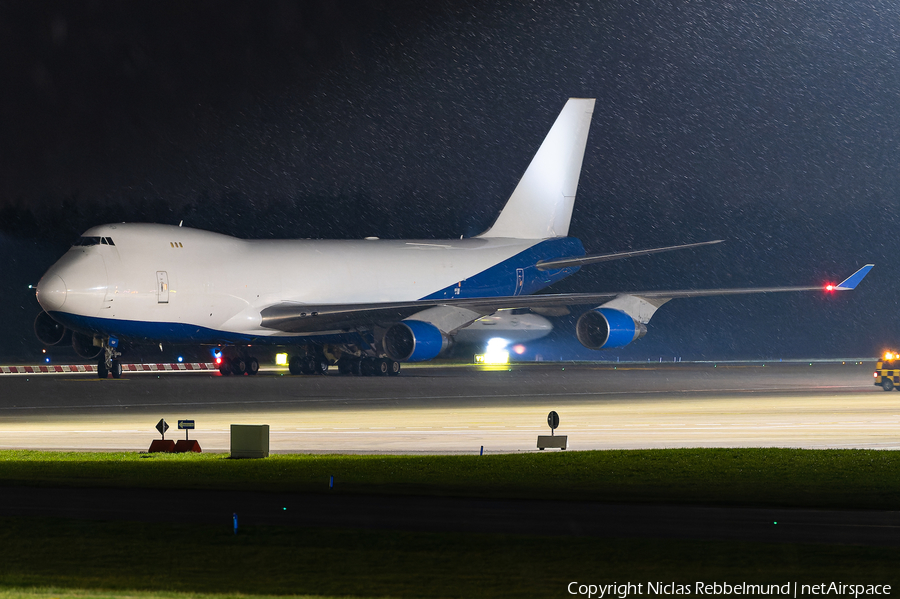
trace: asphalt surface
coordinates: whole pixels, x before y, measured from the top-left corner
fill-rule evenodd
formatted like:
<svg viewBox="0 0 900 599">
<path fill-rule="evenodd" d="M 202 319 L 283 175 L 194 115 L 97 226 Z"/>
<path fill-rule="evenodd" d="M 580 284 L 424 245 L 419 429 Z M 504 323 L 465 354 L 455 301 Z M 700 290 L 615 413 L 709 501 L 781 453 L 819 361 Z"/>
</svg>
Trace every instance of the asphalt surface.
<svg viewBox="0 0 900 599">
<path fill-rule="evenodd" d="M 145 450 L 154 436 L 157 419 L 195 418 L 198 428 L 190 434 L 207 450 L 227 451 L 229 423 L 268 423 L 272 428 L 271 445 L 275 451 L 477 453 L 535 451 L 536 435 L 548 433 L 545 415 L 553 408 L 561 415 L 559 434 L 568 434 L 570 450 L 613 447 L 753 446 L 897 448 L 900 396 L 872 386 L 872 363 L 847 362 L 826 364 L 678 364 L 580 365 L 540 364 L 499 368 L 433 367 L 406 369 L 399 377 L 381 378 L 326 376 L 294 377 L 273 371 L 241 378 L 202 374 L 145 374 L 101 381 L 88 375 L 3 376 L 0 380 L 0 447 Z M 503 501 L 432 497 L 351 496 L 339 493 L 304 495 L 222 492 L 4 487 L 0 515 L 53 516 L 90 519 L 217 523 L 228 527 L 235 512 L 243 524 L 606 537 L 678 538 L 900 546 L 900 512 L 700 507 L 677 505 L 616 505 L 581 502 Z"/>
<path fill-rule="evenodd" d="M 206 451 L 229 451 L 229 424 L 270 424 L 270 446 L 273 452 L 458 453 L 536 451 L 537 436 L 550 433 L 545 420 L 550 409 L 558 412 L 561 422 L 557 433 L 568 437 L 568 449 L 641 448 L 723 446 L 734 447 L 900 448 L 900 393 L 886 393 L 872 384 L 873 363 L 844 363 L 760 364 L 532 364 L 502 368 L 430 367 L 405 369 L 398 377 L 293 376 L 271 371 L 252 377 L 222 377 L 215 373 L 129 374 L 118 380 L 100 380 L 91 375 L 5 375 L 0 378 L 0 448 L 144 451 L 157 435 L 154 427 L 161 417 L 174 425 L 178 419 L 195 419 L 197 429 L 189 434 Z M 170 429 L 170 439 L 181 434 Z"/>
</svg>

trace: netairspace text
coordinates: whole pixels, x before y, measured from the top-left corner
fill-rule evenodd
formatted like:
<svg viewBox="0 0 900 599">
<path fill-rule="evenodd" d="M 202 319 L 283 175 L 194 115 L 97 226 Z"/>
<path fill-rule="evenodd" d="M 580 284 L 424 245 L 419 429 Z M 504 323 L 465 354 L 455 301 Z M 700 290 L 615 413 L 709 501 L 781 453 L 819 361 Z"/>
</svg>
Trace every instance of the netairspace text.
<svg viewBox="0 0 900 599">
<path fill-rule="evenodd" d="M 673 582 L 621 583 L 591 584 L 574 581 L 567 585 L 568 594 L 598 599 L 611 598 L 625 599 L 630 596 L 705 595 L 716 596 L 768 595 L 789 597 L 834 595 L 857 598 L 861 596 L 889 596 L 891 592 L 891 585 L 877 584 L 865 584 L 837 582 L 810 584 L 800 584 L 796 582 L 790 582 L 783 584 L 767 584 L 708 582 L 681 583 Z"/>
</svg>

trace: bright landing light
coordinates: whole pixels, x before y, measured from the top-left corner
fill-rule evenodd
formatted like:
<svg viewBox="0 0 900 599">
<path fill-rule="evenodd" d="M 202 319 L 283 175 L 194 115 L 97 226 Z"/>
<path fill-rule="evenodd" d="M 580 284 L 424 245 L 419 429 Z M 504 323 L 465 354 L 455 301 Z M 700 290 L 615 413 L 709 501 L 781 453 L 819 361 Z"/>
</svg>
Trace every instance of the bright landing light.
<svg viewBox="0 0 900 599">
<path fill-rule="evenodd" d="M 284 366 L 288 364 L 288 353 L 277 353 L 275 357 L 275 363 L 280 366 Z"/>
<path fill-rule="evenodd" d="M 485 354 L 481 355 L 476 355 L 475 362 L 493 365 L 502 364 L 507 364 L 509 361 L 509 352 L 505 349 L 509 342 L 508 340 L 501 338 L 493 338 L 488 341 L 488 345 Z"/>
</svg>

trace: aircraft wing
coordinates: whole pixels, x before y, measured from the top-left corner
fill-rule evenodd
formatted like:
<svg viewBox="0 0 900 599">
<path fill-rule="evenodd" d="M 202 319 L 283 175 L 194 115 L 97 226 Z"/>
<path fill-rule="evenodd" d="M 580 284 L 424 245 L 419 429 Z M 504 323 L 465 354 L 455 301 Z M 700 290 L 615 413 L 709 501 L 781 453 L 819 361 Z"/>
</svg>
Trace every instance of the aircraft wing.
<svg viewBox="0 0 900 599">
<path fill-rule="evenodd" d="M 538 261 L 536 265 L 537 269 L 542 271 L 559 269 L 574 266 L 581 266 L 600 262 L 624 259 L 671 251 L 693 248 L 720 243 L 725 240 L 714 240 L 711 241 L 647 249 L 613 253 L 609 254 L 580 256 L 580 257 Z"/>
<path fill-rule="evenodd" d="M 452 306 L 488 314 L 504 309 L 529 308 L 548 308 L 584 305 L 597 305 L 620 296 L 629 296 L 666 301 L 679 298 L 803 291 L 844 291 L 854 289 L 875 265 L 867 264 L 837 285 L 795 286 L 693 290 L 660 290 L 559 294 L 474 298 L 459 298 L 361 304 L 325 304 L 317 306 L 287 302 L 266 307 L 261 313 L 263 327 L 291 333 L 305 333 L 325 331 L 365 329 L 374 326 L 388 326 L 428 308 L 439 306 Z"/>
</svg>

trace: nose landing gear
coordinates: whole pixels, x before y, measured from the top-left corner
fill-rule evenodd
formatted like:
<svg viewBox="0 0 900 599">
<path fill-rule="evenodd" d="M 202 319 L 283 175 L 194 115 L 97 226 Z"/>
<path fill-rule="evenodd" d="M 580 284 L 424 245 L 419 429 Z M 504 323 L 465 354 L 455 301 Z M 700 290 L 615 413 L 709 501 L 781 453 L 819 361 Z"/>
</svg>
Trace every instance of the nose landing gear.
<svg viewBox="0 0 900 599">
<path fill-rule="evenodd" d="M 102 343 L 103 353 L 98 361 L 97 370 L 98 377 L 105 380 L 111 374 L 114 379 L 119 379 L 122 374 L 122 365 L 118 358 L 123 354 L 117 350 L 118 344 L 118 339 L 111 337 Z"/>
</svg>

